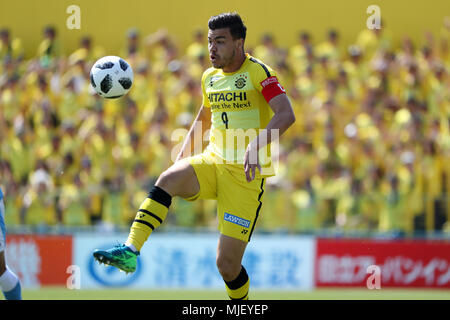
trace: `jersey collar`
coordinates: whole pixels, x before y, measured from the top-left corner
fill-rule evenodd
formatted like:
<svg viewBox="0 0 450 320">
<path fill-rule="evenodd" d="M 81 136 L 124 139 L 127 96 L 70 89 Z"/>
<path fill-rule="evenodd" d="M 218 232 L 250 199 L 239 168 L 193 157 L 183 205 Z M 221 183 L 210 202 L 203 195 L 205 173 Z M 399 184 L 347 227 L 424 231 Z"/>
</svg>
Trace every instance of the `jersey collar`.
<svg viewBox="0 0 450 320">
<path fill-rule="evenodd" d="M 246 67 L 250 60 L 248 60 L 252 57 L 247 53 L 245 53 L 246 58 L 242 64 L 239 69 L 233 72 L 228 72 L 230 73 L 224 72 L 222 69 L 222 73 L 227 76 L 230 75 L 232 75 L 240 72 Z"/>
</svg>

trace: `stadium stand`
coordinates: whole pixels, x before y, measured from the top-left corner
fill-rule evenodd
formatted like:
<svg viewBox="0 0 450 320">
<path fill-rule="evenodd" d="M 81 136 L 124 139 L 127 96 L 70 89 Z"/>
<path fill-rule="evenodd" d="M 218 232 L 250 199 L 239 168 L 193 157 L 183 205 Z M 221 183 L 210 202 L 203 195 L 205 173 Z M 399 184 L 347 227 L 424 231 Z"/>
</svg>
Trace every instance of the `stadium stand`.
<svg viewBox="0 0 450 320">
<path fill-rule="evenodd" d="M 339 30 L 328 30 L 324 41 L 316 42 L 306 29 L 299 32 L 298 43 L 289 48 L 279 47 L 271 33 L 265 33 L 260 43 L 248 51 L 272 64 L 292 100 L 297 119 L 293 128 L 287 132 L 280 146 L 278 176 L 267 180 L 266 201 L 261 214 L 260 229 L 268 231 L 307 232 L 326 230 L 369 232 L 396 232 L 407 235 L 419 232 L 450 232 L 450 27 L 448 22 L 437 39 L 430 37 L 419 45 L 406 37 L 399 47 L 394 46 L 387 29 L 363 30 L 348 49 L 339 44 Z M 78 50 L 64 55 L 56 28 L 47 26 L 33 59 L 24 60 L 21 40 L 14 37 L 14 30 L 2 29 L 0 33 L 0 180 L 7 202 L 6 219 L 8 226 L 28 225 L 33 227 L 106 225 L 113 226 L 129 226 L 141 201 L 156 178 L 171 162 L 171 149 L 180 141 L 172 141 L 172 132 L 178 128 L 188 128 L 201 103 L 200 76 L 209 65 L 205 34 L 195 29 L 191 45 L 182 51 L 165 29 L 144 37 L 135 28 L 126 33 L 126 44 L 119 54 L 131 64 L 135 73 L 135 82 L 129 95 L 119 100 L 107 100 L 96 96 L 89 86 L 89 71 L 92 64 L 106 52 L 89 37 L 82 37 Z M 215 206 L 207 201 L 189 203 L 178 199 L 163 229 L 171 225 L 186 227 L 215 226 Z"/>
</svg>

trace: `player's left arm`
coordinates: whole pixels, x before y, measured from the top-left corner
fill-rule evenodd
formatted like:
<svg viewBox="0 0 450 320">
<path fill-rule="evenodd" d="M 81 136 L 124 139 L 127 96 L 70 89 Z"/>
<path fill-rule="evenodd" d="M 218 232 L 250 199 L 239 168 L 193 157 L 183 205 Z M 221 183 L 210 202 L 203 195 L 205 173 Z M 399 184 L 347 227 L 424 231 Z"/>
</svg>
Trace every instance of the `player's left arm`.
<svg viewBox="0 0 450 320">
<path fill-rule="evenodd" d="M 274 114 L 270 121 L 264 130 L 261 130 L 260 134 L 252 141 L 248 145 L 244 158 L 244 168 L 247 180 L 249 182 L 253 180 L 255 176 L 256 167 L 261 171 L 258 159 L 258 151 L 265 146 L 281 136 L 295 121 L 295 115 L 290 101 L 283 88 L 276 82 L 272 88 L 273 92 L 271 95 L 273 95 L 268 102 Z"/>
</svg>

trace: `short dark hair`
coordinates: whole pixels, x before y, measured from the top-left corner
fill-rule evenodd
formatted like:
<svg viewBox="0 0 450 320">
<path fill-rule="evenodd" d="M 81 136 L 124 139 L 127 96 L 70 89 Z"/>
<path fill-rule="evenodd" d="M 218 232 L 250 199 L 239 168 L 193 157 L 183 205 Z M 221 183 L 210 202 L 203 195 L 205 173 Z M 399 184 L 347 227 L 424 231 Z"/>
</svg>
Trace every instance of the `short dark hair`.
<svg viewBox="0 0 450 320">
<path fill-rule="evenodd" d="M 48 34 L 52 36 L 56 36 L 56 28 L 52 25 L 48 25 L 44 27 L 44 31 L 43 31 L 46 35 Z"/>
<path fill-rule="evenodd" d="M 246 31 L 247 29 L 242 20 L 239 14 L 235 12 L 229 12 L 227 13 L 222 13 L 218 15 L 211 17 L 208 22 L 208 26 L 210 30 L 214 30 L 224 28 L 230 28 L 230 33 L 235 40 L 241 38 L 245 40 L 246 36 Z"/>
<path fill-rule="evenodd" d="M 10 34 L 9 29 L 5 28 L 2 28 L 0 31 L 0 36 L 10 37 L 9 36 Z"/>
</svg>

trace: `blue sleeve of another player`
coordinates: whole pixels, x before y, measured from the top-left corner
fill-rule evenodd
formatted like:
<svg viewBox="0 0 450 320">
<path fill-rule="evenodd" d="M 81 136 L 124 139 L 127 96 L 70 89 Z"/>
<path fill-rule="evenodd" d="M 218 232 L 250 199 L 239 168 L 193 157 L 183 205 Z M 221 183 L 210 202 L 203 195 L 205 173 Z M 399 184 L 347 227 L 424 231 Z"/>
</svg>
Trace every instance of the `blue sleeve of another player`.
<svg viewBox="0 0 450 320">
<path fill-rule="evenodd" d="M 3 194 L 1 188 L 0 189 L 0 252 L 4 250 L 6 241 L 6 230 L 4 218 L 4 211 L 5 207 L 3 201 Z"/>
</svg>

